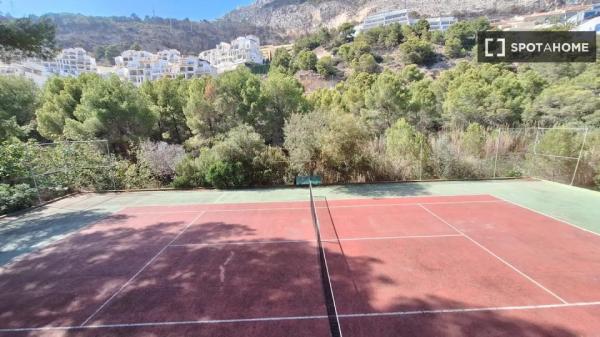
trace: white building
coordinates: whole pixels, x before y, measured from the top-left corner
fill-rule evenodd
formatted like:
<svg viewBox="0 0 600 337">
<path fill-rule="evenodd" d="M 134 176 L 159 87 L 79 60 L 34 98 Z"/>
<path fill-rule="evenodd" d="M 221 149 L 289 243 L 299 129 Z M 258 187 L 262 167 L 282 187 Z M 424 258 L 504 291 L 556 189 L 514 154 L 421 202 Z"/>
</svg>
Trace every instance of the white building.
<svg viewBox="0 0 600 337">
<path fill-rule="evenodd" d="M 413 25 L 420 20 L 417 18 L 411 17 L 408 10 L 404 9 L 405 10 L 396 10 L 372 15 L 365 18 L 361 24 L 356 26 L 355 29 L 356 34 L 373 28 L 380 27 L 392 24 Z M 454 17 L 450 16 L 448 17 L 441 17 L 429 18 L 425 19 L 430 23 L 430 30 L 436 30 L 445 31 L 458 20 Z"/>
<path fill-rule="evenodd" d="M 124 80 L 130 81 L 136 85 L 140 85 L 146 81 L 153 81 L 162 78 L 174 78 L 181 75 L 187 78 L 204 75 L 214 75 L 217 71 L 205 61 L 193 56 L 182 57 L 177 50 L 172 49 L 161 51 L 155 54 L 145 51 L 140 51 L 128 50 L 123 52 L 121 56 L 115 58 L 115 62 L 117 70 L 116 73 Z"/>
<path fill-rule="evenodd" d="M 442 17 L 428 18 L 426 19 L 428 22 L 430 26 L 430 30 L 433 31 L 445 31 L 449 29 L 449 27 L 457 22 L 457 18 L 450 16 L 446 17 Z"/>
<path fill-rule="evenodd" d="M 593 4 L 588 10 L 582 11 L 572 16 L 567 19 L 567 22 L 570 23 L 578 25 L 586 21 L 600 16 L 600 3 L 596 3 L 598 4 Z"/>
<path fill-rule="evenodd" d="M 174 65 L 177 67 L 177 73 L 187 79 L 198 76 L 207 75 L 215 76 L 217 73 L 216 67 L 212 66 L 208 61 L 200 59 L 196 57 L 192 56 L 189 56 L 180 58 L 179 62 Z"/>
<path fill-rule="evenodd" d="M 37 84 L 41 86 L 46 82 L 49 77 L 54 75 L 61 76 L 77 76 L 83 73 L 90 72 L 97 72 L 96 63 L 95 59 L 87 54 L 85 50 L 81 48 L 69 48 L 61 51 L 54 59 L 48 60 L 42 60 L 34 58 L 23 59 L 14 63 L 0 66 L 0 75 L 20 75 L 31 79 Z"/>
<path fill-rule="evenodd" d="M 251 35 L 243 37 L 239 37 L 229 43 L 222 42 L 217 45 L 215 49 L 204 51 L 199 54 L 199 58 L 207 61 L 216 68 L 218 73 L 234 69 L 241 64 L 252 63 L 263 64 L 263 57 L 260 48 L 260 41 L 258 37 Z"/>
<path fill-rule="evenodd" d="M 371 15 L 365 18 L 361 24 L 355 27 L 355 31 L 358 33 L 374 28 L 388 25 L 396 23 L 406 25 L 410 24 L 410 20 L 408 10 L 398 10 Z"/>
<path fill-rule="evenodd" d="M 573 31 L 594 31 L 597 33 L 595 34 L 600 34 L 600 17 L 596 17 L 586 21 L 573 29 Z"/>
<path fill-rule="evenodd" d="M 59 53 L 55 59 L 43 62 L 43 65 L 52 73 L 61 76 L 77 76 L 83 73 L 90 72 L 96 72 L 96 63 L 95 58 L 89 56 L 83 48 L 70 48 L 68 49 L 64 49 Z"/>
</svg>

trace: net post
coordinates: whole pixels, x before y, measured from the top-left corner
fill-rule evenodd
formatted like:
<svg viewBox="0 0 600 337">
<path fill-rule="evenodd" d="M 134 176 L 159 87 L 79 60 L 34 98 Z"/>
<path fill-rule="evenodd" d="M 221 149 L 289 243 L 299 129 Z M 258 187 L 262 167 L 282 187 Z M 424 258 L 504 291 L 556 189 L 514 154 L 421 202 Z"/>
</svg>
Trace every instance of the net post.
<svg viewBox="0 0 600 337">
<path fill-rule="evenodd" d="M 494 180 L 496 178 L 497 170 L 497 165 L 499 149 L 500 138 L 502 130 L 500 129 L 498 129 L 496 144 L 495 149 L 495 156 L 494 163 L 493 176 Z"/>
<path fill-rule="evenodd" d="M 575 168 L 573 174 L 570 184 L 571 185 L 573 185 L 575 180 L 578 169 L 583 153 L 584 148 L 585 146 L 589 128 L 586 128 L 579 153 L 579 154 Z"/>
</svg>

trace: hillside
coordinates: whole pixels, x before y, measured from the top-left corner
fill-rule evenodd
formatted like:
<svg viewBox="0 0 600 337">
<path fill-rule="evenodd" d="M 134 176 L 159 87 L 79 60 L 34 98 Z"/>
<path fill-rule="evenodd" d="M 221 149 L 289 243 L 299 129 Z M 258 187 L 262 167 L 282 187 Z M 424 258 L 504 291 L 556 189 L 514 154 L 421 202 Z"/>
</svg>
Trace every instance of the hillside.
<svg viewBox="0 0 600 337">
<path fill-rule="evenodd" d="M 160 49 L 175 48 L 186 54 L 196 54 L 204 50 L 212 48 L 219 42 L 231 40 L 238 36 L 249 34 L 257 35 L 266 43 L 277 43 L 283 39 L 269 27 L 261 27 L 248 23 L 237 22 L 224 19 L 212 21 L 199 21 L 168 19 L 153 17 L 140 18 L 136 16 L 126 17 L 96 17 L 77 14 L 47 14 L 42 17 L 49 18 L 55 23 L 57 31 L 56 38 L 58 46 L 62 48 L 71 47 L 81 47 L 93 52 L 97 47 L 114 45 L 121 51 L 136 43 L 142 48 L 149 51 L 155 51 Z"/>
<path fill-rule="evenodd" d="M 361 20 L 368 15 L 385 10 L 406 8 L 426 16 L 453 15 L 461 16 L 475 14 L 509 13 L 538 8 L 544 8 L 552 5 L 557 1 L 545 0 L 496 0 L 490 1 L 480 0 L 340 0 L 257 0 L 254 4 L 234 10 L 225 16 L 226 19 L 243 23 L 250 22 L 262 27 L 268 27 L 291 36 L 298 35 L 308 32 L 319 26 L 335 27 L 344 22 Z"/>
</svg>

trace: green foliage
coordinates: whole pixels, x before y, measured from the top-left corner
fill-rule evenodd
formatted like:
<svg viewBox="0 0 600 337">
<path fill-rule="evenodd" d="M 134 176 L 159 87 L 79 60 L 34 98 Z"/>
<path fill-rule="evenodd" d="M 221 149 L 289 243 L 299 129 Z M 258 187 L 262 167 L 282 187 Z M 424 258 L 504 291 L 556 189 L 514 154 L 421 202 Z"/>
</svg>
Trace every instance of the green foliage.
<svg viewBox="0 0 600 337">
<path fill-rule="evenodd" d="M 142 163 L 135 163 L 125 160 L 121 160 L 116 162 L 114 170 L 115 187 L 118 189 L 122 189 L 126 190 L 133 189 L 156 188 L 160 185 L 159 184 L 154 177 L 150 168 Z"/>
<path fill-rule="evenodd" d="M 365 41 L 356 41 L 351 43 L 347 43 L 341 46 L 338 50 L 338 54 L 345 62 L 350 63 L 357 61 L 361 58 L 360 57 L 366 54 L 371 54 L 371 46 Z"/>
<path fill-rule="evenodd" d="M 9 185 L 5 184 L 0 184 L 0 214 L 3 214 L 26 208 L 31 206 L 35 203 L 36 195 L 35 189 L 26 184 Z"/>
<path fill-rule="evenodd" d="M 279 71 L 284 72 L 288 72 L 292 65 L 292 57 L 288 51 L 284 48 L 279 48 L 275 50 L 271 63 L 271 67 L 274 68 L 279 69 Z"/>
<path fill-rule="evenodd" d="M 446 37 L 445 52 L 448 57 L 454 58 L 466 56 L 467 51 L 472 49 L 476 42 L 476 36 L 477 32 L 482 31 L 489 30 L 491 26 L 489 22 L 486 18 L 482 17 L 477 19 L 465 21 L 459 21 L 451 26 L 446 33 Z"/>
<path fill-rule="evenodd" d="M 149 107 L 145 96 L 139 95 L 137 90 L 132 84 L 122 81 L 115 76 L 104 79 L 94 74 L 87 74 L 74 79 L 70 78 L 62 79 L 52 79 L 46 86 L 42 101 L 42 107 L 36 112 L 38 124 L 38 130 L 42 136 L 52 140 L 59 140 L 63 139 L 72 140 L 107 139 L 116 151 L 120 153 L 126 153 L 130 141 L 150 135 L 155 127 L 156 117 Z"/>
<path fill-rule="evenodd" d="M 38 88 L 33 82 L 22 77 L 12 76 L 0 76 L 0 142 L 1 142 L 13 137 L 23 139 L 29 133 L 38 101 Z"/>
<path fill-rule="evenodd" d="M 29 173 L 29 167 L 26 160 L 27 153 L 27 148 L 26 144 L 18 142 L 5 142 L 0 145 L 0 183 L 11 183 L 21 181 L 25 178 L 27 178 Z"/>
<path fill-rule="evenodd" d="M 371 54 L 362 54 L 358 60 L 353 61 L 352 65 L 355 72 L 374 73 L 379 72 L 379 67 L 376 61 L 374 56 Z"/>
<path fill-rule="evenodd" d="M 488 64 L 474 65 L 464 63 L 464 64 L 450 71 L 447 75 L 449 80 L 446 87 L 445 98 L 443 102 L 443 117 L 446 125 L 462 128 L 475 121 L 484 126 L 493 126 L 514 125 L 518 123 L 523 110 L 530 97 L 518 75 L 500 65 L 492 65 Z"/>
<path fill-rule="evenodd" d="M 304 70 L 316 70 L 316 65 L 318 60 L 316 55 L 314 52 L 307 50 L 301 50 L 296 56 L 294 60 L 294 65 L 297 69 Z"/>
<path fill-rule="evenodd" d="M 211 148 L 205 148 L 200 151 L 200 155 L 196 159 L 188 158 L 180 163 L 176 170 L 177 175 L 174 181 L 175 187 L 213 186 L 219 188 L 225 188 L 273 183 L 283 181 L 283 176 L 276 176 L 282 173 L 281 169 L 286 167 L 285 163 L 280 163 L 278 159 L 282 157 L 282 153 L 269 147 L 265 146 L 263 138 L 248 125 L 241 125 L 229 131 L 229 132 Z"/>
<path fill-rule="evenodd" d="M 365 95 L 365 103 L 368 110 L 362 116 L 375 134 L 380 134 L 394 123 L 401 117 L 406 117 L 406 114 L 410 98 L 408 89 L 405 81 L 399 76 L 389 71 L 385 71 L 377 77 Z"/>
<path fill-rule="evenodd" d="M 357 37 L 355 41 L 360 44 L 365 44 L 374 47 L 374 48 L 389 49 L 396 47 L 403 41 L 404 37 L 402 30 L 401 24 L 394 23 L 394 24 L 373 28 L 361 33 Z"/>
<path fill-rule="evenodd" d="M 386 147 L 386 154 L 391 159 L 406 161 L 415 163 L 427 160 L 428 150 L 428 146 L 426 137 L 407 122 L 405 119 L 401 118 L 389 128 L 385 131 Z"/>
<path fill-rule="evenodd" d="M 465 133 L 463 135 L 463 144 L 465 151 L 471 155 L 478 157 L 482 154 L 486 139 L 486 132 L 480 124 L 476 123 L 471 123 L 467 128 Z"/>
<path fill-rule="evenodd" d="M 429 42 L 421 39 L 415 38 L 410 38 L 400 46 L 400 50 L 402 54 L 402 58 L 405 63 L 411 63 L 415 64 L 426 65 L 431 63 L 435 60 L 435 55 L 432 44 Z"/>
<path fill-rule="evenodd" d="M 55 52 L 55 27 L 49 19 L 42 19 L 34 21 L 28 18 L 20 18 L 0 21 L 0 60 L 8 63 L 12 59 L 35 57 L 45 59 L 52 57 Z"/>
<path fill-rule="evenodd" d="M 171 143 L 181 144 L 191 136 L 191 132 L 186 123 L 185 115 L 183 111 L 187 103 L 188 95 L 188 86 L 189 82 L 181 78 L 173 79 L 164 78 L 153 82 L 150 81 L 144 82 L 140 89 L 141 93 L 145 96 L 154 115 L 158 117 L 157 123 L 158 131 L 158 138 Z"/>
<path fill-rule="evenodd" d="M 255 113 L 254 124 L 259 132 L 269 144 L 275 144 L 280 145 L 283 141 L 283 128 L 285 120 L 293 113 L 298 112 L 304 112 L 307 108 L 307 103 L 303 95 L 304 90 L 301 84 L 293 77 L 281 73 L 271 72 L 263 83 L 259 100 L 262 107 Z"/>
<path fill-rule="evenodd" d="M 600 66 L 593 64 L 577 76 L 571 79 L 562 81 L 547 87 L 537 96 L 533 100 L 532 104 L 528 107 L 523 115 L 524 121 L 531 124 L 535 123 L 545 126 L 551 126 L 559 124 L 563 124 L 573 126 L 581 126 L 600 127 Z"/>
<path fill-rule="evenodd" d="M 337 74 L 337 69 L 334 64 L 333 58 L 329 56 L 325 56 L 321 58 L 317 62 L 316 66 L 316 70 L 321 76 L 326 77 L 332 76 Z"/>
</svg>

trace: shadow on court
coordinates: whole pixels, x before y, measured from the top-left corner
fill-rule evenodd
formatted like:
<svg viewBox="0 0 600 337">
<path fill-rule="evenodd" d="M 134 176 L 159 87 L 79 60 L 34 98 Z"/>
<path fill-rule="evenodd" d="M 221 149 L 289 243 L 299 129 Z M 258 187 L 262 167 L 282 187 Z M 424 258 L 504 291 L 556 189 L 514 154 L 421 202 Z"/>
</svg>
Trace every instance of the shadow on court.
<svg viewBox="0 0 600 337">
<path fill-rule="evenodd" d="M 350 184 L 330 187 L 333 193 L 339 193 L 356 197 L 368 198 L 389 197 L 423 196 L 432 194 L 425 188 L 424 184 L 412 183 L 381 183 L 377 184 Z"/>
<path fill-rule="evenodd" d="M 35 331 L 0 332 L 0 336 L 125 336 L 136 337 L 271 336 L 329 336 L 327 320 L 322 318 L 299 320 L 224 323 L 126 327 L 121 325 L 137 323 L 210 320 L 247 319 L 289 316 L 326 316 L 315 243 L 309 242 L 281 243 L 258 243 L 260 238 L 246 240 L 243 244 L 174 246 L 167 248 L 126 286 L 121 288 L 185 227 L 187 223 L 157 216 L 150 222 L 132 215 L 117 215 L 30 255 L 0 271 L 0 329 L 32 328 L 48 326 L 77 326 L 86 321 L 90 324 L 117 324 L 114 328 Z M 342 319 L 342 329 L 346 337 L 387 336 L 555 336 L 562 337 L 583 335 L 578 331 L 570 331 L 561 323 L 557 324 L 526 313 L 524 317 L 506 312 L 488 311 L 470 313 L 430 315 L 426 314 L 391 317 L 348 317 Z M 390 284 L 397 282 L 377 273 L 375 268 L 383 262 L 372 257 L 344 257 L 333 251 L 328 251 L 332 260 L 351 259 L 352 277 L 333 275 L 336 294 L 352 294 L 366 306 L 375 300 L 373 290 L 383 283 Z M 205 229 L 193 233 L 200 238 L 223 242 L 234 236 L 253 237 L 254 230 L 244 225 L 224 222 L 200 223 Z M 465 308 L 471 305 L 436 297 L 398 298 L 383 311 L 405 311 L 414 309 Z M 576 313 L 570 313 L 572 319 L 577 319 Z M 371 308 L 370 313 L 383 310 Z M 576 321 L 570 325 L 577 327 Z"/>
<path fill-rule="evenodd" d="M 63 213 L 49 212 L 47 208 L 42 208 L 30 210 L 21 218 L 15 216 L 20 214 L 12 214 L 10 218 L 5 218 L 0 225 L 0 266 L 6 265 L 15 258 L 23 254 L 28 253 L 66 236 L 110 214 L 104 211 L 89 210 L 62 212 Z"/>
</svg>

